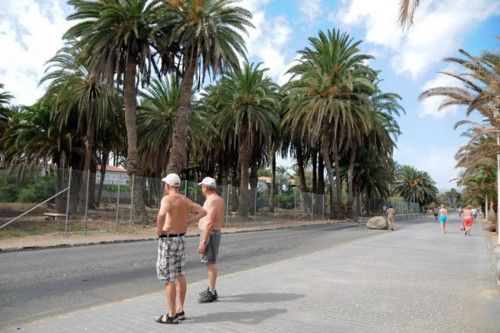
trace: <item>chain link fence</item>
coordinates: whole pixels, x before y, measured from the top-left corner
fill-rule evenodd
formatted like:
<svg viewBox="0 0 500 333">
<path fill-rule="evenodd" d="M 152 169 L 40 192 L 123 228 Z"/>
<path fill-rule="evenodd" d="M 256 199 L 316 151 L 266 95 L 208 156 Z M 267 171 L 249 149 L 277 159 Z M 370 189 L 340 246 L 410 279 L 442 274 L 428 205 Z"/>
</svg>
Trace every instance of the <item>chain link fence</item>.
<svg viewBox="0 0 500 333">
<path fill-rule="evenodd" d="M 94 173 L 71 170 L 54 170 L 50 169 L 30 170 L 0 170 L 0 231 L 8 229 L 11 235 L 17 231 L 19 235 L 53 232 L 119 232 L 123 227 L 140 224 L 154 225 L 160 202 L 164 192 L 164 185 L 160 179 L 154 178 L 130 176 L 114 167 L 112 171 Z M 241 223 L 279 223 L 283 221 L 296 220 L 310 221 L 328 219 L 330 210 L 329 195 L 302 192 L 295 186 L 280 185 L 271 190 L 270 184 L 259 181 L 255 187 L 248 189 L 246 203 L 240 198 L 242 194 L 239 188 L 230 184 L 218 187 L 217 191 L 225 200 L 225 208 L 224 225 L 229 226 Z M 366 200 L 355 200 L 353 209 L 359 217 L 382 214 L 390 203 L 400 213 L 420 212 L 418 204 L 396 201 Z M 204 198 L 197 182 L 182 181 L 180 192 L 198 204 L 203 204 Z M 138 192 L 132 189 L 141 188 L 146 215 L 133 205 L 134 197 Z"/>
</svg>

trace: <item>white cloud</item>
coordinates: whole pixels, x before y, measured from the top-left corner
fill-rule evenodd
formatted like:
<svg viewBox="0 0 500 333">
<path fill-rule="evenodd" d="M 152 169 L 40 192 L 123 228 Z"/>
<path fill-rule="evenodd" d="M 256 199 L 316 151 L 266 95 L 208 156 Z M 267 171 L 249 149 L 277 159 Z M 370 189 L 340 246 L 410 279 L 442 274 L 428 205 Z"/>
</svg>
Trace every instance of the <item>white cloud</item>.
<svg viewBox="0 0 500 333">
<path fill-rule="evenodd" d="M 271 0 L 238 0 L 239 4 L 238 5 L 252 12 L 254 12 L 258 10 L 261 6 L 266 4 Z"/>
<path fill-rule="evenodd" d="M 433 64 L 440 62 L 442 58 L 456 51 L 467 31 L 500 9 L 499 3 L 491 0 L 425 0 L 417 9 L 413 26 L 408 30 L 403 30 L 398 23 L 398 12 L 400 0 L 373 1 L 369 0 L 355 0 L 348 2 L 344 0 L 341 7 L 334 18 L 347 26 L 363 26 L 366 30 L 365 41 L 384 47 L 390 51 L 393 59 L 392 65 L 397 74 L 409 74 L 414 80 Z"/>
<path fill-rule="evenodd" d="M 459 106 L 449 106 L 441 110 L 437 110 L 445 98 L 441 97 L 431 97 L 425 99 L 420 103 L 421 107 L 419 111 L 419 117 L 431 116 L 435 118 L 442 118 L 449 114 L 455 114 L 459 110 Z M 463 87 L 460 81 L 450 76 L 439 73 L 437 73 L 434 78 L 426 82 L 423 86 L 421 90 L 422 91 L 432 88 L 439 87 Z M 455 72 L 456 68 L 453 66 L 448 66 L 442 72 Z"/>
<path fill-rule="evenodd" d="M 309 0 L 305 1 L 301 0 L 298 0 L 299 11 L 306 17 L 309 22 L 311 22 L 315 20 L 320 16 L 321 12 L 321 0 Z"/>
<path fill-rule="evenodd" d="M 43 88 L 38 87 L 38 83 L 43 74 L 45 62 L 51 58 L 63 44 L 61 37 L 70 25 L 65 19 L 65 15 L 59 2 L 51 2 L 42 6 L 39 1 L 31 0 L 8 0 L 3 3 L 4 11 L 0 24 L 0 71 L 1 75 L 0 82 L 5 83 L 5 89 L 14 95 L 14 104 L 32 104 L 43 95 Z M 47 16 L 47 8 L 51 13 Z"/>
<path fill-rule="evenodd" d="M 246 39 L 246 44 L 249 56 L 249 60 L 255 59 L 263 63 L 263 67 L 269 69 L 269 75 L 279 84 L 286 82 L 288 77 L 285 73 L 289 67 L 289 63 L 286 58 L 285 50 L 293 32 L 288 21 L 284 16 L 268 17 L 261 7 L 269 1 L 267 0 L 254 0 L 252 1 L 242 1 L 241 5 L 251 11 L 253 15 L 252 22 L 255 28 L 249 30 L 249 34 Z"/>
</svg>

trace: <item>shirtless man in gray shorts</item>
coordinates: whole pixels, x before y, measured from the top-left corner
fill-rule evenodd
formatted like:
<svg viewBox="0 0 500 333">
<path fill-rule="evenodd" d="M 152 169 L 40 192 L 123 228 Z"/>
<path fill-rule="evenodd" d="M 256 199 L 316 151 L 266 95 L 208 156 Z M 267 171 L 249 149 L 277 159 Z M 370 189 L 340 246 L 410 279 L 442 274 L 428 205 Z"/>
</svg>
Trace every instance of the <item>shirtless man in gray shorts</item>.
<svg viewBox="0 0 500 333">
<path fill-rule="evenodd" d="M 156 228 L 156 232 L 159 237 L 158 256 L 156 266 L 158 279 L 164 284 L 167 304 L 167 314 L 156 317 L 155 321 L 162 324 L 178 324 L 179 320 L 185 320 L 185 315 L 183 309 L 186 291 L 186 280 L 184 276 L 185 254 L 185 240 L 184 236 L 188 225 L 193 222 L 198 220 L 208 213 L 200 206 L 194 203 L 179 192 L 179 188 L 181 181 L 178 175 L 171 173 L 162 179 L 165 183 L 165 189 L 166 195 L 162 198 L 160 209 L 158 213 Z"/>
<path fill-rule="evenodd" d="M 209 285 L 207 289 L 200 292 L 199 303 L 207 303 L 216 301 L 218 297 L 216 289 L 217 269 L 216 263 L 220 244 L 222 223 L 224 215 L 224 200 L 216 193 L 216 182 L 213 178 L 205 177 L 200 184 L 202 188 L 202 192 L 206 199 L 204 203 L 203 208 L 207 211 L 207 215 L 199 220 L 200 236 L 200 243 L 197 251 L 202 255 L 202 262 L 206 264 Z"/>
</svg>

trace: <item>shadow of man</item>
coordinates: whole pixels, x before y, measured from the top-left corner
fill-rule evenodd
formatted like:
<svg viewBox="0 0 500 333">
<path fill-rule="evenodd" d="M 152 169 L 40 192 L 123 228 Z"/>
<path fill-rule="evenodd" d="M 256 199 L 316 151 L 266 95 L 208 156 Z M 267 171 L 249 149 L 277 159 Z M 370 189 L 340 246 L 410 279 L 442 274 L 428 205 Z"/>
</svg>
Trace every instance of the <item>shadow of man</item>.
<svg viewBox="0 0 500 333">
<path fill-rule="evenodd" d="M 238 323 L 252 325 L 257 325 L 261 323 L 265 320 L 272 318 L 280 314 L 286 313 L 288 311 L 285 309 L 275 308 L 266 309 L 253 311 L 220 312 L 207 314 L 202 316 L 190 317 L 186 319 L 186 322 L 191 323 L 206 323 L 223 322 Z"/>
<path fill-rule="evenodd" d="M 302 294 L 288 293 L 248 293 L 246 294 L 240 294 L 220 296 L 218 300 L 221 302 L 228 302 L 251 303 L 261 303 L 280 302 L 293 301 L 306 296 Z"/>
</svg>

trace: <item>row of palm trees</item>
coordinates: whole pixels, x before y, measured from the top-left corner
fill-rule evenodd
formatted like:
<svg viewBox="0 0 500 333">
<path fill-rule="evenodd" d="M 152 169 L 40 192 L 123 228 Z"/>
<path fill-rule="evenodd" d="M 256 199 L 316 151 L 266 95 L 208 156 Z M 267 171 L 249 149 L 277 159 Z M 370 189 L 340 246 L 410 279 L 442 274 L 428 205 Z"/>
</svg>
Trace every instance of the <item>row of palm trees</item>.
<svg viewBox="0 0 500 333">
<path fill-rule="evenodd" d="M 376 196 L 384 198 L 390 195 L 395 170 L 392 153 L 400 129 L 395 119 L 403 111 L 398 94 L 381 92 L 379 73 L 365 64 L 370 57 L 359 50 L 360 42 L 337 30 L 327 31 L 309 39 L 309 46 L 298 52 L 298 61 L 289 69 L 292 79 L 281 87 L 273 82 L 262 65 L 245 62 L 245 44 L 242 36 L 250 26 L 251 14 L 230 0 L 172 0 L 168 1 L 130 0 L 83 1 L 73 0 L 74 13 L 68 19 L 78 21 L 65 35 L 66 45 L 48 62 L 46 74 L 41 82 L 48 82 L 47 92 L 38 103 L 11 114 L 2 111 L 1 123 L 6 129 L 0 141 L 0 148 L 9 163 L 35 165 L 43 161 L 51 161 L 61 169 L 71 167 L 77 170 L 95 171 L 97 164 L 106 165 L 110 156 L 125 156 L 129 175 L 158 177 L 169 172 L 183 173 L 188 179 L 207 174 L 216 175 L 222 184 L 240 185 L 238 212 L 245 217 L 249 210 L 248 191 L 256 188 L 259 168 L 271 164 L 274 177 L 277 154 L 296 158 L 301 190 L 305 192 L 330 193 L 330 216 L 353 215 L 353 206 L 361 207 L 361 199 Z M 139 219 L 145 220 L 143 184 L 136 180 L 134 188 L 134 206 Z M 308 188 L 304 170 L 312 168 L 312 188 Z M 305 196 L 306 209 L 314 209 L 311 199 Z M 347 205 L 341 202 L 342 191 L 348 194 Z M 3 92 L 0 97 L 7 101 L 10 96 Z"/>
<path fill-rule="evenodd" d="M 496 203 L 498 193 L 496 188 L 497 170 L 497 154 L 500 154 L 500 144 L 499 140 L 500 128 L 500 56 L 497 52 L 485 52 L 479 56 L 474 56 L 463 50 L 459 50 L 460 57 L 450 57 L 445 59 L 446 62 L 456 65 L 459 70 L 442 72 L 442 74 L 453 78 L 457 81 L 457 86 L 443 87 L 438 87 L 426 90 L 421 95 L 422 99 L 434 96 L 444 97 L 440 110 L 450 106 L 464 106 L 467 116 L 474 115 L 482 119 L 478 122 L 467 119 L 458 122 L 454 127 L 467 126 L 465 136 L 469 138 L 469 142 L 460 148 L 456 154 L 457 166 L 463 169 L 457 183 L 463 187 L 463 199 L 465 203 L 484 206 L 489 201 Z"/>
</svg>

